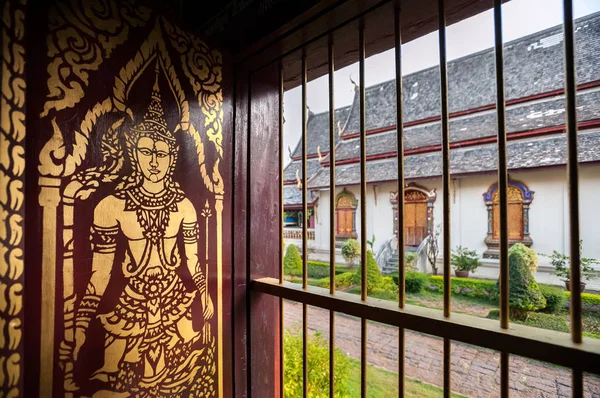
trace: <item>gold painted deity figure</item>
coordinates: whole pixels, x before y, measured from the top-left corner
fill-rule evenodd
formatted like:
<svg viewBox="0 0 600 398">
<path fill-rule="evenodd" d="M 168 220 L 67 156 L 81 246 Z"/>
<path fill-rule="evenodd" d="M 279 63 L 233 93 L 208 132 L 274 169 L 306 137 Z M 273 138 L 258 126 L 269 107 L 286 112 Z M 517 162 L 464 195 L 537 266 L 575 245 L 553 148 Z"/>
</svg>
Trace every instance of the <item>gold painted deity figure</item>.
<svg viewBox="0 0 600 398">
<path fill-rule="evenodd" d="M 95 207 L 90 239 L 93 255 L 91 276 L 75 314 L 75 337 L 72 355 L 75 362 L 85 360 L 79 357 L 91 320 L 99 319 L 105 333 L 103 366 L 92 374 L 90 379 L 102 382 L 110 387 L 104 393 L 140 396 L 177 396 L 198 382 L 201 374 L 212 380 L 215 370 L 213 354 L 214 342 L 208 321 L 213 315 L 213 303 L 207 288 L 207 276 L 202 268 L 198 254 L 199 229 L 196 211 L 192 203 L 173 179 L 178 150 L 174 135 L 168 130 L 160 95 L 157 65 L 157 76 L 148 110 L 142 122 L 133 127 L 127 137 L 127 153 L 134 173 L 110 195 L 101 200 Z M 104 296 L 112 274 L 119 265 L 126 282 L 111 312 L 98 314 L 99 305 Z M 196 331 L 192 324 L 192 304 L 196 297 L 201 301 L 204 329 Z M 180 277 L 178 269 L 185 262 L 195 285 L 195 290 L 189 291 Z M 115 264 L 115 255 L 119 241 L 126 241 L 123 264 Z M 211 380 L 203 385 L 204 396 L 211 396 L 215 393 Z"/>
</svg>

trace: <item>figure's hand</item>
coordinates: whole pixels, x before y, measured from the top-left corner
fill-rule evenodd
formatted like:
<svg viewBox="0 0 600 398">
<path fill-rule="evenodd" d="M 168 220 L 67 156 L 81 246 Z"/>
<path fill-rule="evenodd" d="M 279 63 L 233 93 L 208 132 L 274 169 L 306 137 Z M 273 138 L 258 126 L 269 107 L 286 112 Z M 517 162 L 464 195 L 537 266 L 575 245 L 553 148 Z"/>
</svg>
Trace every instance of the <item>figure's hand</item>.
<svg viewBox="0 0 600 398">
<path fill-rule="evenodd" d="M 84 343 L 86 338 L 85 335 L 85 330 L 84 328 L 76 327 L 75 330 L 75 342 L 73 350 L 73 357 L 74 361 L 76 361 L 78 357 L 79 352 Z"/>
<path fill-rule="evenodd" d="M 214 309 L 212 300 L 210 296 L 206 293 L 205 293 L 202 300 L 203 310 L 203 315 L 205 320 L 207 320 L 211 318 L 214 312 Z"/>
</svg>

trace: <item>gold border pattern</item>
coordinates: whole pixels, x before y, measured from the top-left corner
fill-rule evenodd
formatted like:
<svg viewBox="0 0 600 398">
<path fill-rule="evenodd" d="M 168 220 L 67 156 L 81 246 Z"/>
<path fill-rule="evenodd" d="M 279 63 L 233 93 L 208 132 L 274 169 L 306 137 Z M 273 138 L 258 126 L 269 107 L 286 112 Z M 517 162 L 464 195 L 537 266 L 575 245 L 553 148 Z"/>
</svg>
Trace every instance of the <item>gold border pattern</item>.
<svg viewBox="0 0 600 398">
<path fill-rule="evenodd" d="M 23 310 L 23 273 L 24 269 L 23 254 L 23 214 L 25 161 L 24 157 L 25 121 L 25 11 L 26 1 L 7 0 L 2 11 L 2 37 L 3 47 L 0 108 L 0 213 L 1 217 L 0 230 L 0 396 L 15 397 L 23 395 L 19 390 L 22 386 L 22 362 L 23 344 L 22 340 Z"/>
</svg>

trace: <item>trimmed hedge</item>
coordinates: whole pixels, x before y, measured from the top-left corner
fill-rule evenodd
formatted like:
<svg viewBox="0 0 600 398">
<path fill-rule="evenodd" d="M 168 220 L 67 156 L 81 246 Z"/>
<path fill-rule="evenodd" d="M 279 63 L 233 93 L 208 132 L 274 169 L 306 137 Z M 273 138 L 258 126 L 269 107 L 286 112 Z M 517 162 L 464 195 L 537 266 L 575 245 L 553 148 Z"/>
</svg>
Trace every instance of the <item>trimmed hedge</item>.
<svg viewBox="0 0 600 398">
<path fill-rule="evenodd" d="M 428 275 L 424 273 L 411 271 L 405 274 L 405 289 L 406 293 L 410 293 L 415 294 L 422 292 L 425 288 L 427 284 L 428 279 Z M 397 286 L 398 277 L 394 278 Z"/>
<path fill-rule="evenodd" d="M 452 293 L 469 297 L 492 300 L 492 295 L 495 289 L 496 283 L 495 281 L 485 280 L 481 280 L 465 278 L 451 277 L 451 287 Z M 436 290 L 443 291 L 443 276 L 430 276 L 429 279 L 430 286 L 434 288 L 430 290 Z"/>
<path fill-rule="evenodd" d="M 329 263 L 309 260 L 307 263 L 308 272 L 307 273 L 308 278 L 319 279 L 324 278 L 329 276 L 330 268 Z M 349 271 L 349 268 L 341 265 L 336 265 L 336 275 L 338 275 Z"/>
<path fill-rule="evenodd" d="M 347 272 L 336 275 L 335 280 L 336 288 L 342 288 L 352 286 L 355 272 Z M 330 280 L 329 276 L 321 278 L 317 282 L 317 286 L 325 288 L 330 288 Z"/>
<path fill-rule="evenodd" d="M 551 314 L 532 312 L 528 314 L 527 318 L 519 319 L 513 319 L 514 322 L 532 327 L 533 327 L 562 332 L 569 332 L 570 330 L 569 325 L 564 317 Z M 494 309 L 489 312 L 487 318 L 492 319 L 499 319 L 499 310 Z"/>
<path fill-rule="evenodd" d="M 600 307 L 600 295 L 593 294 L 589 293 L 581 293 L 582 304 L 584 308 L 584 313 L 585 311 L 585 307 Z M 570 292 L 566 291 L 564 293 L 567 300 L 570 300 Z"/>
<path fill-rule="evenodd" d="M 540 285 L 540 290 L 546 301 L 546 306 L 540 311 L 550 313 L 560 312 L 564 308 L 564 304 L 566 300 L 566 296 L 564 290 L 557 287 L 545 285 Z"/>
</svg>

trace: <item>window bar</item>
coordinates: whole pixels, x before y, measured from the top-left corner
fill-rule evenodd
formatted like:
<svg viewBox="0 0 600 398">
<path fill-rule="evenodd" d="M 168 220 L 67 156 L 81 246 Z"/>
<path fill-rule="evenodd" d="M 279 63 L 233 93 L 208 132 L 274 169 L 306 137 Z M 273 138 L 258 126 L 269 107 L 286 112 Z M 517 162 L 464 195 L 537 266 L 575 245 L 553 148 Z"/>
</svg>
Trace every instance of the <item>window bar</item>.
<svg viewBox="0 0 600 398">
<path fill-rule="evenodd" d="M 447 69 L 446 48 L 446 28 L 444 0 L 438 0 L 438 19 L 440 70 L 441 110 L 442 139 L 443 195 L 443 296 L 444 316 L 449 318 L 451 310 L 450 291 L 451 287 L 450 264 L 451 249 L 450 242 L 450 194 L 449 187 L 450 159 L 449 136 L 448 105 Z M 450 340 L 444 337 L 444 397 L 450 397 L 451 386 L 450 381 L 451 372 L 450 369 Z"/>
<path fill-rule="evenodd" d="M 284 156 L 283 134 L 284 124 L 283 108 L 284 90 L 284 83 L 283 64 L 281 61 L 279 71 L 279 192 L 280 214 L 279 226 L 280 242 L 280 254 L 279 258 L 280 264 L 280 270 L 279 281 L 282 285 L 284 281 L 284 246 L 285 246 L 283 234 L 284 222 L 284 197 L 283 188 L 284 176 L 283 172 Z M 284 393 L 284 306 L 284 299 L 280 298 L 279 318 L 280 344 L 280 396 L 283 397 Z"/>
<path fill-rule="evenodd" d="M 396 77 L 397 135 L 397 201 L 397 240 L 399 253 L 398 270 L 398 285 L 399 295 L 398 300 L 400 308 L 404 308 L 405 302 L 405 257 L 404 252 L 405 248 L 404 221 L 404 170 L 403 119 L 402 96 L 402 81 L 401 62 L 402 58 L 401 47 L 400 1 L 397 1 L 394 12 L 395 34 L 395 57 Z M 404 328 L 399 328 L 399 335 L 398 346 L 399 351 L 398 376 L 398 388 L 400 397 L 404 397 L 405 345 L 405 332 Z"/>
<path fill-rule="evenodd" d="M 330 161 L 330 294 L 335 295 L 336 239 L 336 212 L 335 205 L 336 193 L 335 152 L 335 118 L 334 95 L 334 47 L 332 36 L 329 41 L 328 51 L 329 83 L 329 131 L 330 149 L 329 153 Z M 329 393 L 330 397 L 334 397 L 334 380 L 335 376 L 334 372 L 335 358 L 335 312 L 330 310 L 329 314 L 330 318 L 329 333 Z"/>
<path fill-rule="evenodd" d="M 508 214 L 507 201 L 508 183 L 506 149 L 506 125 L 503 54 L 502 15 L 502 0 L 494 0 L 495 55 L 497 104 L 498 164 L 498 179 L 500 231 L 500 324 L 502 329 L 509 329 L 509 280 L 508 257 Z M 502 397 L 509 397 L 509 353 L 502 351 L 501 356 L 501 379 L 500 391 Z"/>
<path fill-rule="evenodd" d="M 306 184 L 307 168 L 306 162 L 307 156 L 307 80 L 306 52 L 304 48 L 302 51 L 302 138 L 302 179 L 301 183 L 302 187 L 302 204 L 303 208 L 302 212 L 302 283 L 303 289 L 307 289 L 307 225 L 308 219 L 307 212 L 307 188 Z M 302 325 L 303 335 L 303 396 L 307 398 L 308 392 L 308 372 L 307 349 L 308 336 L 307 315 L 307 304 L 303 303 Z"/>
<path fill-rule="evenodd" d="M 575 343 L 581 343 L 582 339 L 580 282 L 581 278 L 580 270 L 579 223 L 578 148 L 576 102 L 576 86 L 575 77 L 573 19 L 572 0 L 564 0 L 564 31 L 565 53 L 565 79 L 568 149 L 568 173 L 569 195 L 570 243 L 571 320 L 572 330 L 572 338 Z"/>
<path fill-rule="evenodd" d="M 361 186 L 360 190 L 361 200 L 361 282 L 361 300 L 366 302 L 367 296 L 367 247 L 366 243 L 367 239 L 366 208 L 366 110 L 365 97 L 366 93 L 365 88 L 365 53 L 364 30 L 364 23 L 360 20 L 359 27 L 359 75 L 360 109 L 360 176 Z M 366 398 L 367 358 L 367 322 L 365 318 L 361 318 L 361 397 Z"/>
<path fill-rule="evenodd" d="M 570 281 L 571 301 L 570 305 L 571 319 L 571 331 L 573 343 L 582 343 L 582 338 L 581 296 L 580 285 L 581 278 L 580 267 L 581 256 L 579 242 L 580 238 L 579 223 L 578 148 L 576 102 L 576 82 L 573 14 L 573 7 L 572 0 L 564 0 L 563 5 L 564 18 L 565 84 L 567 124 L 567 164 L 569 195 L 570 247 Z M 572 376 L 572 396 L 583 396 L 583 374 L 580 369 L 573 369 Z"/>
</svg>

